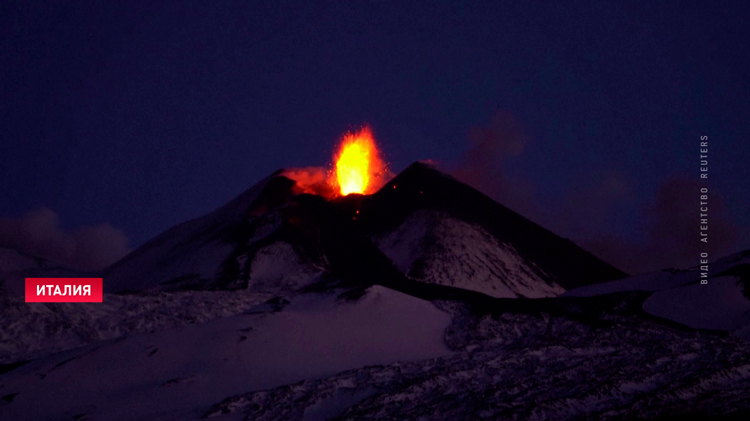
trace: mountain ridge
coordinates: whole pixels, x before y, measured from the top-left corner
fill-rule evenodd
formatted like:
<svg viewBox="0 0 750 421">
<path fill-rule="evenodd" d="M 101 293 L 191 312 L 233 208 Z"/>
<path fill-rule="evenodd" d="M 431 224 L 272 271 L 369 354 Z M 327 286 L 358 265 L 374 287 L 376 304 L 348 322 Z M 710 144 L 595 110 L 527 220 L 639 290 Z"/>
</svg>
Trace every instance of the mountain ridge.
<svg viewBox="0 0 750 421">
<path fill-rule="evenodd" d="M 105 293 L 125 293 L 151 289 L 228 289 L 247 288 L 254 283 L 268 285 L 274 293 L 305 286 L 305 276 L 313 283 L 322 274 L 348 272 L 368 277 L 367 270 L 345 269 L 351 259 L 361 261 L 361 268 L 369 267 L 376 273 L 398 278 L 397 271 L 417 281 L 467 288 L 497 297 L 543 297 L 554 296 L 575 287 L 622 278 L 625 274 L 565 239 L 527 219 L 469 186 L 426 164 L 415 162 L 371 195 L 353 194 L 328 200 L 320 196 L 297 192 L 295 181 L 283 176 L 284 170 L 277 170 L 216 210 L 167 229 L 110 266 L 93 274 L 104 278 Z M 413 226 L 407 218 L 416 219 L 425 229 L 415 237 L 407 228 L 405 233 L 394 232 L 402 225 Z M 271 265 L 299 265 L 299 273 L 289 278 Z M 403 261 L 399 247 L 404 248 L 403 241 L 415 241 L 412 258 Z M 355 256 L 352 250 L 338 250 L 337 242 L 360 244 L 359 250 L 368 256 Z M 253 274 L 253 265 L 260 257 L 269 269 Z M 274 290 L 274 276 L 281 276 L 280 286 Z M 276 256 L 278 262 L 269 261 L 268 256 Z M 396 243 L 397 248 L 389 247 L 388 242 Z"/>
</svg>

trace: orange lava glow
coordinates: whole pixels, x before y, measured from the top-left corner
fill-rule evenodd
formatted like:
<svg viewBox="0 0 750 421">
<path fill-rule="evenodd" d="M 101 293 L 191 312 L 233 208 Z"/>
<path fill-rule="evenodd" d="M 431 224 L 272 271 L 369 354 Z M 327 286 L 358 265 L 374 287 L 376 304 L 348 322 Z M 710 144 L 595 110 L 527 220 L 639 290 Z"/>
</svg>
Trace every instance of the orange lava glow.
<svg viewBox="0 0 750 421">
<path fill-rule="evenodd" d="M 380 179 L 387 170 L 385 164 L 380 157 L 372 132 L 367 126 L 357 132 L 345 134 L 342 140 L 334 159 L 335 165 L 335 178 L 331 181 L 343 196 L 353 193 L 366 194 L 372 193 L 380 187 Z"/>
</svg>

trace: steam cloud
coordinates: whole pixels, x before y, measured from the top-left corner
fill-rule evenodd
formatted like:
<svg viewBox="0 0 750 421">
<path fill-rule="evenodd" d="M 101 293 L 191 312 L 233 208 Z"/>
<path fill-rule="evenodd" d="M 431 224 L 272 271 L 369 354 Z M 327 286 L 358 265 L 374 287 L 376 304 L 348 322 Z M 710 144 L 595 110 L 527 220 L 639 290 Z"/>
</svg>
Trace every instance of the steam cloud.
<svg viewBox="0 0 750 421">
<path fill-rule="evenodd" d="M 128 252 L 128 241 L 126 236 L 122 231 L 107 224 L 102 224 L 95 226 L 86 226 L 71 230 L 65 230 L 59 226 L 59 217 L 55 212 L 47 208 L 42 208 L 28 212 L 19 218 L 8 218 L 0 219 L 0 247 L 10 248 L 23 252 L 59 262 L 74 268 L 88 270 L 100 269 L 118 260 Z"/>
<path fill-rule="evenodd" d="M 719 258 L 733 251 L 738 242 L 736 227 L 727 213 L 722 198 L 709 186 L 709 245 L 699 242 L 699 226 L 698 197 L 701 185 L 695 180 L 682 176 L 672 176 L 662 183 L 653 199 L 639 212 L 640 230 L 645 234 L 640 241 L 610 235 L 617 205 L 633 199 L 625 176 L 613 170 L 607 170 L 587 184 L 580 184 L 554 207 L 543 206 L 537 196 L 534 183 L 522 174 L 510 174 L 505 164 L 508 159 L 520 156 L 528 146 L 530 140 L 519 121 L 506 111 L 498 111 L 487 126 L 471 128 L 468 138 L 470 147 L 457 167 L 451 172 L 455 177 L 479 190 L 526 217 L 574 241 L 600 258 L 629 273 L 634 274 L 674 267 L 683 268 L 696 266 L 701 252 L 708 252 L 710 260 Z"/>
<path fill-rule="evenodd" d="M 535 195 L 535 186 L 531 181 L 519 174 L 513 176 L 509 175 L 505 169 L 505 161 L 509 158 L 520 156 L 528 145 L 530 139 L 523 126 L 513 115 L 508 112 L 501 110 L 493 115 L 488 126 L 470 128 L 468 136 L 470 147 L 459 164 L 451 173 L 460 180 L 476 188 L 491 197 L 500 200 L 502 204 L 534 220 L 541 214 Z"/>
<path fill-rule="evenodd" d="M 686 177 L 674 176 L 662 183 L 655 197 L 641 212 L 647 234 L 644 242 L 636 243 L 612 236 L 589 239 L 582 242 L 583 247 L 605 260 L 632 273 L 641 273 L 670 267 L 683 268 L 698 266 L 700 252 L 709 252 L 709 261 L 719 258 L 733 251 L 737 243 L 737 228 L 727 214 L 724 203 L 720 195 L 716 193 L 710 193 L 708 206 L 709 238 L 708 244 L 701 243 L 699 234 L 700 218 L 698 210 L 698 197 L 701 185 L 697 181 Z"/>
<path fill-rule="evenodd" d="M 335 190 L 328 181 L 329 177 L 329 171 L 324 167 L 307 167 L 305 168 L 295 168 L 285 169 L 282 175 L 296 182 L 296 189 L 295 193 L 301 193 L 314 194 L 326 197 L 331 197 L 335 195 Z"/>
</svg>

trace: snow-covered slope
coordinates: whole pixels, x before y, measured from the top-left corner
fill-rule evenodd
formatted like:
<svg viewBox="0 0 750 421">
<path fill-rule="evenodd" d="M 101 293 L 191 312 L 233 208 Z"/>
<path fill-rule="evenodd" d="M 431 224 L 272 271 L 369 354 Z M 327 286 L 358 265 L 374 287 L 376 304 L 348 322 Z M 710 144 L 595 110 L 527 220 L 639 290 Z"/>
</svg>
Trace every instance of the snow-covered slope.
<svg viewBox="0 0 750 421">
<path fill-rule="evenodd" d="M 750 301 L 743 293 L 743 288 L 739 281 L 746 270 L 740 270 L 750 265 L 750 251 L 745 251 L 722 258 L 709 264 L 709 276 L 707 284 L 701 284 L 701 273 L 699 266 L 688 270 L 667 270 L 650 273 L 605 283 L 587 286 L 566 292 L 563 296 L 568 297 L 594 296 L 627 291 L 654 291 L 650 298 L 643 303 L 644 310 L 653 315 L 678 322 L 694 328 L 723 330 L 750 340 Z"/>
<path fill-rule="evenodd" d="M 370 287 L 358 300 L 342 300 L 334 293 L 299 295 L 277 312 L 249 311 L 245 314 L 159 332 L 132 335 L 116 340 L 105 341 L 30 362 L 3 375 L 0 395 L 12 394 L 8 404 L 0 406 L 0 419 L 78 419 L 82 418 L 114 420 L 197 419 L 213 403 L 237 393 L 274 387 L 310 378 L 331 376 L 340 371 L 375 364 L 414 361 L 451 354 L 442 339 L 451 317 L 428 302 L 380 286 Z"/>
<path fill-rule="evenodd" d="M 404 273 L 415 279 L 426 282 L 458 287 L 483 293 L 496 297 L 514 298 L 520 296 L 531 298 L 560 295 L 565 290 L 553 281 L 535 264 L 522 258 L 512 244 L 502 244 L 482 228 L 452 217 L 445 212 L 437 210 L 418 210 L 413 213 L 395 230 L 374 239 L 378 246 L 394 263 Z"/>
</svg>

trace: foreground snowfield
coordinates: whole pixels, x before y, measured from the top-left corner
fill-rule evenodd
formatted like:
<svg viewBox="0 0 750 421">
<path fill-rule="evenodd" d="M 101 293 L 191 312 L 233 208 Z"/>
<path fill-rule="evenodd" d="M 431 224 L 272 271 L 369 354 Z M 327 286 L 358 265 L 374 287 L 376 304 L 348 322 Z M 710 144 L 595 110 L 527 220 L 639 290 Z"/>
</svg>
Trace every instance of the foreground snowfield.
<svg viewBox="0 0 750 421">
<path fill-rule="evenodd" d="M 210 322 L 152 333 L 136 334 L 87 346 L 30 362 L 4 375 L 0 394 L 13 390 L 12 403 L 0 408 L 3 419 L 70 419 L 77 416 L 106 420 L 125 419 L 197 419 L 210 405 L 236 393 L 269 388 L 306 379 L 332 375 L 340 371 L 370 365 L 421 360 L 451 354 L 442 339 L 451 317 L 428 302 L 375 285 L 356 301 L 341 299 L 334 293 L 301 295 L 277 313 L 265 306 L 247 313 Z"/>
<path fill-rule="evenodd" d="M 25 303 L 22 297 L 0 297 L 0 320 L 5 321 L 0 330 L 0 365 L 37 358 L 59 351 L 70 349 L 95 342 L 117 338 L 129 334 L 158 331 L 193 324 L 197 324 L 240 313 L 251 306 L 259 304 L 273 297 L 269 294 L 252 293 L 245 291 L 186 291 L 182 292 L 157 292 L 128 295 L 105 294 L 102 303 Z"/>
<path fill-rule="evenodd" d="M 312 420 L 398 419 L 403 420 L 492 420 L 605 419 L 648 419 L 698 413 L 706 420 L 750 414 L 750 343 L 714 332 L 696 330 L 649 316 L 640 309 L 650 293 L 629 292 L 586 298 L 527 300 L 531 307 L 513 299 L 491 301 L 489 307 L 454 301 L 426 301 L 375 285 L 363 291 L 304 293 L 289 301 L 277 299 L 247 308 L 241 315 L 156 332 L 129 335 L 36 359 L 0 375 L 0 419 L 169 420 L 173 419 Z"/>
<path fill-rule="evenodd" d="M 276 420 L 304 421 L 325 419 L 342 420 L 396 419 L 401 420 L 557 420 L 590 419 L 600 420 L 684 418 L 689 414 L 698 416 L 690 419 L 742 419 L 750 414 L 747 391 L 750 386 L 750 345 L 745 342 L 677 327 L 668 327 L 625 310 L 635 295 L 608 299 L 624 311 L 593 317 L 584 323 L 565 317 L 551 317 L 507 312 L 496 318 L 472 316 L 459 307 L 452 306 L 456 317 L 446 335 L 446 340 L 456 352 L 452 355 L 410 363 L 371 366 L 343 372 L 331 377 L 306 380 L 287 386 L 233 396 L 212 407 L 205 415 L 209 419 Z"/>
</svg>

